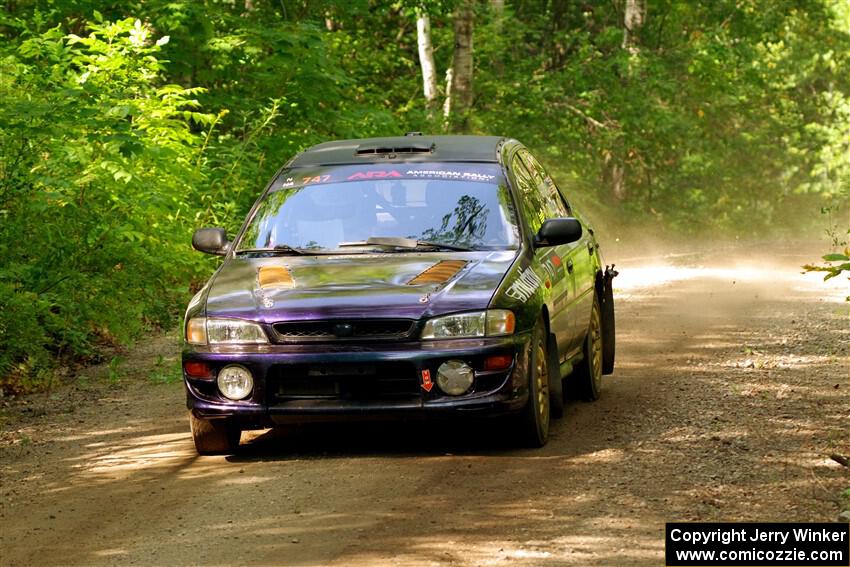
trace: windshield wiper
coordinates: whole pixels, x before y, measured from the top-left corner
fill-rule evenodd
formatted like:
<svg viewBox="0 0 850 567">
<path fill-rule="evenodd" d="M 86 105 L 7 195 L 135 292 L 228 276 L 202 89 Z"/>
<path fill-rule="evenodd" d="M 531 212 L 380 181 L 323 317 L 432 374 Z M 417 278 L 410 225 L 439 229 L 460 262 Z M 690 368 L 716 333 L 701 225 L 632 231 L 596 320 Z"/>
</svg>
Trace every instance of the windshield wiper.
<svg viewBox="0 0 850 567">
<path fill-rule="evenodd" d="M 296 248 L 286 244 L 278 244 L 273 247 L 265 248 L 256 248 L 240 249 L 235 252 L 236 254 L 257 253 L 290 254 L 293 255 L 309 255 L 314 251 Z"/>
<path fill-rule="evenodd" d="M 401 237 L 371 237 L 364 241 L 350 242 L 340 242 L 337 247 L 364 246 L 379 246 L 397 248 L 414 249 L 422 247 L 431 247 L 440 248 L 457 251 L 472 251 L 476 248 L 461 245 L 432 241 Z"/>
<path fill-rule="evenodd" d="M 429 246 L 441 248 L 458 251 L 473 251 L 477 249 L 473 247 L 460 245 L 435 241 L 417 240 L 416 242 L 417 246 Z"/>
</svg>

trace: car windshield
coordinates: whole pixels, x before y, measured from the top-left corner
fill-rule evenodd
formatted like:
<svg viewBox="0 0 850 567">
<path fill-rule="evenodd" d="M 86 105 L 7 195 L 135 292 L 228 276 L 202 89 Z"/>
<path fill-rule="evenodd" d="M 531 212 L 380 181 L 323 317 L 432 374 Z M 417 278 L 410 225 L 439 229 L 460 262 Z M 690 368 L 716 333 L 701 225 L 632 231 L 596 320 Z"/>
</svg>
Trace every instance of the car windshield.
<svg viewBox="0 0 850 567">
<path fill-rule="evenodd" d="M 262 200 L 247 225 L 235 252 L 262 251 L 356 252 L 360 247 L 390 251 L 401 251 L 414 241 L 413 245 L 425 247 L 427 243 L 480 250 L 517 248 L 518 228 L 511 198 L 498 166 L 491 164 L 464 165 L 456 164 L 420 164 L 415 167 L 384 170 L 376 170 L 374 166 L 353 166 L 312 171 L 284 172 L 278 184 Z M 393 237 L 403 243 L 395 246 Z"/>
</svg>

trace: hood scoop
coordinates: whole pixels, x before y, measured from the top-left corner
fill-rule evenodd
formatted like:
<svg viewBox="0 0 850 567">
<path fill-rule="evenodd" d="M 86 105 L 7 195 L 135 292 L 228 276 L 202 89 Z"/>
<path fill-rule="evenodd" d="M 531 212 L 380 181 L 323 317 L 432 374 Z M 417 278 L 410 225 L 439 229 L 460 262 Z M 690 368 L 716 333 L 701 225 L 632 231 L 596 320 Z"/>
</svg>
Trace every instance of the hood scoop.
<svg viewBox="0 0 850 567">
<path fill-rule="evenodd" d="M 257 269 L 257 281 L 260 288 L 290 288 L 294 287 L 295 283 L 291 273 L 289 269 L 283 266 L 264 266 Z"/>
<path fill-rule="evenodd" d="M 444 283 L 451 279 L 465 267 L 468 262 L 461 260 L 443 260 L 431 266 L 407 282 L 407 285 L 438 284 Z"/>
</svg>

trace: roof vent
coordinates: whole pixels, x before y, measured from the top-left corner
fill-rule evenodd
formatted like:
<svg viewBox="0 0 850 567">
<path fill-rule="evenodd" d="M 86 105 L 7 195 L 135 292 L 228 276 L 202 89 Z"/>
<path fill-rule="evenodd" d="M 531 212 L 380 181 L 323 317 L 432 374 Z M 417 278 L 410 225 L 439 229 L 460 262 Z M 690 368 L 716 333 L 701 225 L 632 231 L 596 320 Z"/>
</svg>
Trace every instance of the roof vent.
<svg viewBox="0 0 850 567">
<path fill-rule="evenodd" d="M 393 147 L 381 146 L 365 146 L 361 145 L 356 151 L 356 155 L 361 156 L 369 156 L 389 154 L 406 154 L 429 153 L 433 152 L 435 148 L 434 144 L 429 145 L 417 144 L 411 144 L 409 145 Z"/>
</svg>

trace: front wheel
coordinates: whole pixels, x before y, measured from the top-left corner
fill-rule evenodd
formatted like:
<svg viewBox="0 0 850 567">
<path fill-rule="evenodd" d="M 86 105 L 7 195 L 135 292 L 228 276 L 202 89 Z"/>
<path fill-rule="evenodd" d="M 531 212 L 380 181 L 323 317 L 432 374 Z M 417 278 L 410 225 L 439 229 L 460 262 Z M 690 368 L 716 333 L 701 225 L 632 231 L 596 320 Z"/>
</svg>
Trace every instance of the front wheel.
<svg viewBox="0 0 850 567">
<path fill-rule="evenodd" d="M 220 420 L 209 420 L 198 418 L 190 412 L 189 417 L 191 430 L 195 447 L 199 455 L 211 455 L 231 453 L 235 451 L 239 444 L 241 436 L 241 430 L 233 425 Z"/>
<path fill-rule="evenodd" d="M 528 401 L 520 417 L 520 430 L 524 444 L 533 447 L 542 447 L 548 442 L 550 419 L 549 365 L 548 344 L 545 329 L 545 325 L 541 317 L 533 331 L 528 371 Z"/>
<path fill-rule="evenodd" d="M 603 368 L 603 344 L 601 314 L 598 298 L 594 295 L 591 317 L 586 338 L 583 347 L 583 359 L 576 367 L 571 379 L 578 396 L 588 401 L 595 401 L 600 397 Z"/>
</svg>

